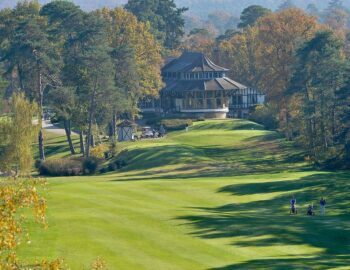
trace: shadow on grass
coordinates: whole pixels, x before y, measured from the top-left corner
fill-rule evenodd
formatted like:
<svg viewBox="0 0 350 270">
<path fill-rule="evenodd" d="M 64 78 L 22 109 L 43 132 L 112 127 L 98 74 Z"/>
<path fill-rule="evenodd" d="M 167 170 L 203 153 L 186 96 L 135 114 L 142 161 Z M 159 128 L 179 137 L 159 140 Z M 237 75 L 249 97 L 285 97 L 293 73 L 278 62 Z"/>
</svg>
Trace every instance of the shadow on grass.
<svg viewBox="0 0 350 270">
<path fill-rule="evenodd" d="M 129 181 L 164 178 L 165 173 L 167 179 L 192 178 L 235 176 L 250 174 L 267 173 L 272 174 L 287 170 L 292 172 L 305 171 L 310 167 L 303 162 L 303 155 L 301 151 L 293 149 L 282 141 L 276 140 L 276 135 L 274 132 L 272 135 L 262 136 L 258 136 L 247 144 L 238 145 L 234 145 L 230 147 L 218 145 L 200 146 L 195 146 L 180 144 L 143 148 L 137 148 L 130 150 L 126 150 L 120 154 L 118 158 L 125 160 L 129 165 L 121 172 L 128 173 L 127 178 L 119 180 Z M 164 169 L 164 166 L 173 166 L 180 165 L 182 166 L 172 169 Z"/>
<path fill-rule="evenodd" d="M 285 258 L 257 258 L 241 263 L 212 269 L 326 269 L 337 266 L 350 266 L 350 217 L 349 206 L 350 194 L 349 173 L 323 173 L 301 178 L 294 181 L 284 181 L 230 185 L 220 189 L 218 193 L 229 193 L 236 196 L 266 194 L 277 192 L 285 192 L 281 195 L 276 195 L 273 199 L 252 201 L 247 203 L 234 203 L 213 208 L 196 208 L 198 215 L 184 216 L 179 218 L 195 228 L 193 235 L 200 238 L 209 239 L 233 237 L 241 237 L 231 244 L 237 247 L 257 247 L 290 246 L 291 254 L 286 254 Z M 309 217 L 305 215 L 306 205 L 313 202 L 316 206 L 321 196 L 326 196 L 328 203 L 326 216 Z M 300 255 L 299 259 L 293 256 L 293 245 L 300 245 L 318 248 L 320 252 L 311 254 Z M 299 214 L 295 216 L 289 216 L 289 201 L 291 194 L 295 194 L 298 200 Z"/>
<path fill-rule="evenodd" d="M 325 270 L 331 269 L 337 267 L 342 267 L 347 266 L 350 259 L 350 255 L 339 255 L 327 256 L 321 255 L 323 256 L 315 256 L 311 258 L 300 258 L 272 259 L 252 260 L 244 263 L 238 264 L 234 264 L 227 266 L 209 269 L 212 270 L 244 270 L 248 269 L 263 270 L 267 269 L 272 270 L 291 269 L 306 270 L 312 269 Z"/>
</svg>

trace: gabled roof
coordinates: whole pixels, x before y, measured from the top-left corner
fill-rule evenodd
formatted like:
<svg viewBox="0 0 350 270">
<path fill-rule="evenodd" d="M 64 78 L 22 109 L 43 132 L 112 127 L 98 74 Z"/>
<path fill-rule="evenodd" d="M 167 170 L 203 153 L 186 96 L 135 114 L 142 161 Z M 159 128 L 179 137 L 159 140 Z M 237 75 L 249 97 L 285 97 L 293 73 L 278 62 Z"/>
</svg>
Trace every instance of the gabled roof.
<svg viewBox="0 0 350 270">
<path fill-rule="evenodd" d="M 208 58 L 202 53 L 196 52 L 184 52 L 180 57 L 173 60 L 168 63 L 162 68 L 162 72 L 194 72 L 215 71 L 228 71 L 228 69 L 219 66 L 215 64 Z"/>
<path fill-rule="evenodd" d="M 137 125 L 133 122 L 129 120 L 125 120 L 123 121 L 119 124 L 118 123 L 117 127 L 122 127 L 120 128 L 127 127 L 132 127 Z"/>
<path fill-rule="evenodd" d="M 162 91 L 166 92 L 171 91 L 179 92 L 186 91 L 205 91 L 228 90 L 240 90 L 247 89 L 247 87 L 226 77 L 222 78 L 216 78 L 209 80 L 180 80 L 182 81 L 174 80 L 170 80 L 166 82 L 166 87 Z"/>
</svg>

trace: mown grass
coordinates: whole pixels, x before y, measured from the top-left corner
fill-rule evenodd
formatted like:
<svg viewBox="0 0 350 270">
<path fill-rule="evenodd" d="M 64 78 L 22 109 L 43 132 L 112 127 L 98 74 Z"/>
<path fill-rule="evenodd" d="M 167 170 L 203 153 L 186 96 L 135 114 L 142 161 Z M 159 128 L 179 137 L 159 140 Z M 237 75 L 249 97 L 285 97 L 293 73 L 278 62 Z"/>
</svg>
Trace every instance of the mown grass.
<svg viewBox="0 0 350 270">
<path fill-rule="evenodd" d="M 70 151 L 66 136 L 64 135 L 58 135 L 54 133 L 45 130 L 44 132 L 45 154 L 48 159 L 59 158 L 69 157 L 70 155 Z M 77 153 L 79 153 L 79 136 L 75 135 L 72 135 L 72 140 Z M 39 158 L 39 154 L 37 144 L 34 144 L 33 147 L 34 154 L 34 158 L 37 159 Z"/>
<path fill-rule="evenodd" d="M 188 132 L 174 132 L 164 139 L 120 144 L 121 158 L 127 161 L 128 165 L 123 171 L 98 176 L 48 179 L 49 188 L 47 192 L 49 228 L 42 232 L 36 224 L 29 223 L 32 240 L 31 245 L 23 245 L 20 250 L 20 256 L 31 261 L 45 257 L 54 258 L 65 258 L 72 269 L 82 269 L 99 256 L 105 259 L 110 269 L 247 269 L 349 269 L 350 255 L 349 172 L 315 172 L 303 160 L 302 152 L 273 132 L 263 130 L 261 126 L 246 121 L 228 120 L 224 121 L 208 121 L 196 123 Z M 304 210 L 309 203 L 317 203 L 321 196 L 326 196 L 328 204 L 326 216 L 307 217 Z M 298 216 L 289 216 L 288 202 L 293 193 L 297 196 L 299 211 Z"/>
</svg>

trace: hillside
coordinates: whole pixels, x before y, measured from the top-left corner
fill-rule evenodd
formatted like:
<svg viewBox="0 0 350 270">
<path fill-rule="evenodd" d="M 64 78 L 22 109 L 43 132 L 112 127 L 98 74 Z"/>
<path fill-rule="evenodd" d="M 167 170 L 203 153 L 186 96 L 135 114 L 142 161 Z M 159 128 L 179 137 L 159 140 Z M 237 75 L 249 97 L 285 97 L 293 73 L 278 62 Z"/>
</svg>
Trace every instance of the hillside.
<svg viewBox="0 0 350 270">
<path fill-rule="evenodd" d="M 48 216 L 49 228 L 39 234 L 38 225 L 30 224 L 31 244 L 21 246 L 20 255 L 26 259 L 34 261 L 43 257 L 64 258 L 72 269 L 84 269 L 99 255 L 108 263 L 108 269 L 217 270 L 240 269 L 346 269 L 350 263 L 350 214 L 348 208 L 350 185 L 348 180 L 350 175 L 344 172 L 332 173 L 314 171 L 304 162 L 302 152 L 279 137 L 277 133 L 265 130 L 259 125 L 241 120 L 214 121 L 196 122 L 187 134 L 183 131 L 171 133 L 164 139 L 119 144 L 121 156 L 129 164 L 123 171 L 98 176 L 48 179 Z M 326 196 L 328 204 L 326 216 L 307 217 L 304 213 L 308 203 L 317 203 L 321 196 Z M 292 194 L 296 195 L 300 213 L 296 216 L 289 216 L 289 200 Z M 60 137 L 51 141 L 50 149 L 55 149 L 55 145 L 64 139 Z M 65 153 L 51 152 L 60 156 Z"/>
</svg>

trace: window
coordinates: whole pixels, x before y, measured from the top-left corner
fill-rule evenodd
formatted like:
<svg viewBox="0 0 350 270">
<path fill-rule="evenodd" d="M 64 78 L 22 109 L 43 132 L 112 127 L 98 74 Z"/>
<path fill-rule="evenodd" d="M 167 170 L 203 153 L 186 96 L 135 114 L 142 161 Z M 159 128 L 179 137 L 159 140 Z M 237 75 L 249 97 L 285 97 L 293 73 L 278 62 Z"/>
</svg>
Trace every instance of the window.
<svg viewBox="0 0 350 270">
<path fill-rule="evenodd" d="M 207 92 L 206 93 L 206 97 L 209 98 L 213 98 L 214 94 L 213 91 L 209 91 Z"/>
<path fill-rule="evenodd" d="M 214 99 L 206 99 L 207 107 L 207 109 L 214 109 L 215 108 L 214 103 Z"/>
<path fill-rule="evenodd" d="M 203 98 L 204 94 L 203 96 L 204 93 L 202 92 L 198 92 L 200 91 L 196 92 L 196 96 L 195 94 L 196 98 Z"/>
</svg>

